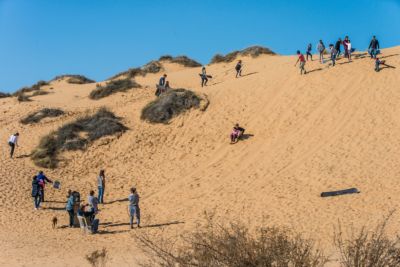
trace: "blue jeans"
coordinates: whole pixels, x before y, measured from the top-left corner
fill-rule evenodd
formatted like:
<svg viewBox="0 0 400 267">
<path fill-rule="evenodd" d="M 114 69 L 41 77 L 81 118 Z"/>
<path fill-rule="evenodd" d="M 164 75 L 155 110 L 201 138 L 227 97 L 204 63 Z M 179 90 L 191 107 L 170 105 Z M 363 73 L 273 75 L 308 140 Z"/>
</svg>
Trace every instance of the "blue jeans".
<svg viewBox="0 0 400 267">
<path fill-rule="evenodd" d="M 336 55 L 334 54 L 331 55 L 332 65 L 335 66 Z"/>
<path fill-rule="evenodd" d="M 371 58 L 376 58 L 377 53 L 377 49 L 375 49 L 371 48 L 370 52 Z"/>
<path fill-rule="evenodd" d="M 103 203 L 104 189 L 104 187 L 99 186 L 98 189 L 98 197 L 99 203 Z"/>
<path fill-rule="evenodd" d="M 136 214 L 137 225 L 139 226 L 140 224 L 140 210 L 139 206 L 129 206 L 130 222 L 130 226 L 133 227 L 133 221 Z"/>
<path fill-rule="evenodd" d="M 37 210 L 40 206 L 41 200 L 41 199 L 40 195 L 38 195 L 32 198 L 35 198 L 33 199 L 34 201 L 34 205 Z"/>
</svg>

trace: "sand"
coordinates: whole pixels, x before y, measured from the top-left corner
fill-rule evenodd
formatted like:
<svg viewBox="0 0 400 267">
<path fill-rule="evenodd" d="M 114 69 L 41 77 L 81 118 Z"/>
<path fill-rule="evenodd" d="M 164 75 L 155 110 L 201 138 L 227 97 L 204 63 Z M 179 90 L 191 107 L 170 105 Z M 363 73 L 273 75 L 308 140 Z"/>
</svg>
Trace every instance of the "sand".
<svg viewBox="0 0 400 267">
<path fill-rule="evenodd" d="M 299 76 L 299 69 L 293 66 L 296 60 L 295 56 L 262 56 L 258 58 L 242 58 L 244 62 L 243 78 L 235 79 L 234 63 L 207 66 L 207 72 L 213 76 L 207 87 L 201 88 L 199 76 L 200 68 L 191 69 L 171 64 L 165 66 L 172 87 L 190 89 L 208 96 L 210 103 L 207 111 L 193 110 L 173 119 L 169 125 L 153 125 L 140 120 L 141 109 L 154 98 L 155 85 L 161 74 L 152 74 L 136 79 L 143 87 L 94 101 L 87 98 L 95 84 L 73 85 L 61 80 L 43 88 L 51 94 L 34 97 L 32 102 L 20 103 L 14 98 L 0 99 L 0 138 L 2 142 L 0 160 L 0 266 L 88 266 L 84 256 L 90 252 L 106 247 L 110 253 L 109 266 L 136 266 L 144 256 L 135 241 L 135 231 L 148 231 L 154 234 L 171 236 L 192 231 L 197 223 L 202 221 L 204 212 L 214 212 L 219 220 L 226 221 L 239 219 L 252 227 L 271 225 L 292 227 L 306 236 L 313 237 L 333 255 L 332 233 L 339 220 L 345 229 L 375 224 L 400 204 L 400 116 L 400 68 L 392 69 L 387 68 L 376 74 L 372 60 L 362 54 L 349 64 L 342 58 L 334 68 L 314 62 L 307 62 L 306 69 L 312 72 L 304 76 Z M 120 137 L 107 137 L 95 142 L 84 152 L 63 153 L 61 165 L 56 170 L 44 170 L 47 176 L 62 183 L 61 191 L 47 187 L 45 208 L 35 212 L 30 194 L 32 177 L 40 168 L 34 166 L 28 155 L 43 136 L 67 122 L 105 105 L 123 119 L 124 124 L 131 129 Z M 67 189 L 79 190 L 85 201 L 90 189 L 96 189 L 96 176 L 101 167 L 106 170 L 107 182 L 105 196 L 106 204 L 100 206 L 100 235 L 83 235 L 79 229 L 66 228 L 68 217 L 64 209 Z M 142 222 L 143 230 L 129 230 L 126 200 L 131 186 L 136 186 L 141 197 Z M 47 119 L 35 125 L 22 125 L 18 121 L 27 114 L 44 107 L 63 108 L 68 114 L 58 118 Z M 229 145 L 229 132 L 237 121 L 253 136 L 234 145 Z M 320 198 L 320 192 L 357 187 L 361 194 L 330 198 Z M 10 133 L 20 132 L 20 146 L 16 150 L 17 159 L 9 159 L 7 141 Z M 382 50 L 388 64 L 400 66 L 400 47 Z M 394 216 L 388 231 L 393 231 L 400 226 L 400 210 Z M 59 218 L 58 228 L 53 230 L 50 225 L 53 215 Z"/>
</svg>

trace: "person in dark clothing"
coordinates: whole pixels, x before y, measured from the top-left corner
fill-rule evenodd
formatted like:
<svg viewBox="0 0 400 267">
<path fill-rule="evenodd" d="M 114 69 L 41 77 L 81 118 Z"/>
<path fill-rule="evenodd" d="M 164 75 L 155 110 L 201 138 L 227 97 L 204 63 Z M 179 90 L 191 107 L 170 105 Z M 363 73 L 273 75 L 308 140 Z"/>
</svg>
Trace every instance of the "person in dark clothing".
<svg viewBox="0 0 400 267">
<path fill-rule="evenodd" d="M 342 43 L 342 44 L 344 48 L 344 56 L 345 58 L 349 58 L 349 48 L 348 43 L 349 45 L 349 40 L 348 36 L 346 36 Z"/>
<path fill-rule="evenodd" d="M 165 86 L 165 85 L 167 74 L 165 74 L 160 78 L 159 83 L 158 85 L 161 86 Z"/>
<path fill-rule="evenodd" d="M 46 182 L 51 183 L 52 185 L 53 181 L 49 179 L 44 175 L 43 171 L 39 171 L 38 176 L 37 174 L 37 178 L 40 188 L 40 190 L 41 202 L 45 202 L 44 197 L 44 191 Z"/>
<path fill-rule="evenodd" d="M 330 53 L 332 64 L 332 66 L 335 66 L 336 56 L 337 52 L 336 49 L 335 49 L 333 44 L 331 44 L 329 45 L 330 49 Z"/>
<path fill-rule="evenodd" d="M 40 194 L 40 188 L 39 183 L 37 179 L 37 176 L 35 175 L 32 180 L 32 192 L 31 194 L 33 198 L 34 202 L 34 206 L 35 210 L 38 210 L 40 206 L 41 199 Z"/>
<path fill-rule="evenodd" d="M 376 60 L 376 56 L 378 53 L 379 48 L 380 50 L 380 45 L 378 39 L 377 41 L 376 36 L 373 36 L 373 37 L 370 43 L 368 48 L 370 53 L 371 58 L 375 58 Z"/>
<path fill-rule="evenodd" d="M 208 80 L 206 72 L 206 69 L 203 65 L 202 69 L 201 80 L 202 80 L 201 85 L 202 87 L 207 85 Z"/>
<path fill-rule="evenodd" d="M 238 78 L 238 76 L 241 76 L 242 68 L 242 60 L 239 60 L 235 67 L 236 73 L 236 78 Z"/>
<path fill-rule="evenodd" d="M 306 59 L 308 62 L 308 58 L 310 55 L 311 61 L 313 60 L 312 57 L 312 52 L 311 54 L 312 48 L 312 44 L 310 44 L 312 43 L 308 44 L 306 52 Z"/>
<path fill-rule="evenodd" d="M 233 128 L 230 138 L 231 138 L 231 144 L 233 144 L 239 141 L 239 140 L 243 135 L 245 131 L 245 129 L 241 127 L 240 127 L 238 123 L 237 122 Z"/>
<path fill-rule="evenodd" d="M 335 48 L 337 52 L 336 57 L 337 58 L 339 58 L 341 51 L 341 47 L 342 41 L 340 37 L 337 42 L 335 44 Z"/>
</svg>

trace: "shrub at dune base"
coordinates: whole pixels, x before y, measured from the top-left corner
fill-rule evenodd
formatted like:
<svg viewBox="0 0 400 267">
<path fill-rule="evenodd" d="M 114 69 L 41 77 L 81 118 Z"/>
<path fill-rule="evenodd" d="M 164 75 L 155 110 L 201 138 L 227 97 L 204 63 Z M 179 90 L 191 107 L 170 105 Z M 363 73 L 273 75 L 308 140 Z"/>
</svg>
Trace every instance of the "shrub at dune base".
<svg viewBox="0 0 400 267">
<path fill-rule="evenodd" d="M 20 89 L 14 93 L 13 92 L 13 96 L 17 96 L 17 97 L 21 94 L 25 94 L 31 92 L 40 90 L 41 87 L 49 84 L 45 81 L 38 81 L 38 82 L 30 87 L 24 87 Z"/>
<path fill-rule="evenodd" d="M 223 63 L 228 63 L 233 61 L 239 56 L 246 56 L 257 57 L 263 54 L 271 55 L 275 55 L 275 53 L 268 48 L 263 47 L 259 46 L 254 46 L 246 48 L 240 51 L 234 51 L 229 53 L 225 55 L 219 54 L 217 54 L 211 59 L 210 64 L 218 63 L 225 62 Z"/>
<path fill-rule="evenodd" d="M 124 92 L 130 89 L 136 88 L 140 87 L 140 85 L 129 78 L 125 79 L 113 80 L 106 83 L 106 85 L 98 87 L 91 92 L 89 96 L 89 98 L 95 100 L 100 99 L 119 92 Z"/>
<path fill-rule="evenodd" d="M 104 136 L 107 136 L 125 132 L 127 129 L 120 121 L 121 119 L 117 117 L 111 112 L 104 108 L 101 108 L 98 112 L 91 116 L 86 116 L 76 120 L 63 126 L 57 130 L 42 138 L 37 148 L 32 153 L 31 158 L 36 165 L 40 167 L 51 168 L 55 168 L 58 162 L 57 157 L 60 151 L 64 151 L 84 150 L 88 144 Z"/>
<path fill-rule="evenodd" d="M 316 248 L 312 240 L 306 239 L 285 229 L 270 227 L 257 229 L 254 233 L 250 233 L 249 229 L 242 224 L 238 223 L 234 223 L 223 225 L 210 222 L 203 227 L 199 227 L 193 232 L 182 237 L 184 243 L 177 248 L 175 239 L 164 239 L 161 237 L 154 237 L 144 233 L 137 233 L 137 239 L 145 253 L 150 256 L 151 264 L 143 263 L 142 266 L 163 266 L 168 267 L 177 266 L 184 267 L 195 266 L 248 267 L 280 266 L 285 267 L 293 266 L 310 267 L 322 267 L 328 260 L 321 251 Z"/>
<path fill-rule="evenodd" d="M 152 123 L 167 123 L 169 120 L 183 112 L 192 108 L 199 108 L 201 100 L 194 92 L 184 89 L 174 89 L 162 94 L 155 100 L 146 105 L 142 111 L 141 115 L 141 119 L 148 121 Z"/>
<path fill-rule="evenodd" d="M 17 96 L 17 100 L 20 102 L 27 102 L 32 101 L 29 96 L 28 96 L 24 93 L 19 93 Z"/>
<path fill-rule="evenodd" d="M 23 124 L 32 124 L 40 122 L 42 119 L 50 117 L 57 117 L 62 115 L 65 113 L 60 109 L 45 108 L 40 110 L 29 114 L 24 118 L 19 121 Z"/>
</svg>

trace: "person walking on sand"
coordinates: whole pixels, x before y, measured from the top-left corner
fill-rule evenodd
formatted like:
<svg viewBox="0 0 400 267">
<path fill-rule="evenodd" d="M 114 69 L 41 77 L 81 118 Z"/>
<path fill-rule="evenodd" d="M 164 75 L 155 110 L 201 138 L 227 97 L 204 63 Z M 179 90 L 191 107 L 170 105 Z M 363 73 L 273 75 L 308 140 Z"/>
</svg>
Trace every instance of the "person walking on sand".
<svg viewBox="0 0 400 267">
<path fill-rule="evenodd" d="M 325 63 L 324 62 L 324 55 L 325 49 L 326 49 L 324 44 L 322 40 L 320 40 L 317 46 L 317 49 L 319 53 L 319 59 L 321 64 Z"/>
<path fill-rule="evenodd" d="M 18 146 L 18 142 L 19 134 L 18 132 L 10 136 L 8 143 L 10 147 L 10 158 L 13 158 L 14 153 L 16 145 L 17 146 Z"/>
<path fill-rule="evenodd" d="M 306 59 L 308 62 L 308 58 L 310 55 L 311 61 L 313 61 L 312 56 L 312 52 L 311 54 L 312 48 L 312 44 L 310 44 L 312 43 L 308 44 L 306 52 Z"/>
<path fill-rule="evenodd" d="M 337 52 L 336 59 L 339 58 L 341 51 L 341 49 L 342 41 L 340 37 L 337 42 L 336 40 L 335 47 L 335 48 Z"/>
<path fill-rule="evenodd" d="M 72 228 L 74 224 L 74 197 L 71 190 L 69 190 L 68 193 L 67 198 L 66 211 L 68 212 L 69 218 L 69 227 Z"/>
<path fill-rule="evenodd" d="M 104 199 L 105 181 L 105 172 L 104 170 L 100 170 L 99 176 L 97 177 L 98 185 L 98 199 L 99 203 L 103 204 L 104 202 L 103 198 Z"/>
<path fill-rule="evenodd" d="M 330 55 L 332 63 L 332 66 L 335 66 L 335 64 L 337 52 L 333 44 L 331 44 L 329 45 L 330 49 Z"/>
<path fill-rule="evenodd" d="M 349 63 L 351 61 L 352 49 L 353 49 L 352 46 L 350 39 L 348 39 L 347 44 L 347 48 L 348 50 L 347 53 Z"/>
<path fill-rule="evenodd" d="M 35 175 L 32 180 L 32 192 L 31 194 L 33 198 L 34 204 L 34 209 L 37 210 L 39 209 L 41 200 L 40 193 L 40 188 L 39 183 L 37 179 L 37 176 Z"/>
<path fill-rule="evenodd" d="M 376 36 L 373 36 L 372 40 L 371 40 L 368 48 L 370 53 L 371 58 L 375 58 L 375 60 L 378 53 L 378 51 L 380 47 L 379 41 L 376 38 Z"/>
<path fill-rule="evenodd" d="M 236 65 L 235 67 L 236 73 L 236 78 L 238 78 L 238 76 L 241 76 L 242 70 L 242 60 L 239 60 Z"/>
<path fill-rule="evenodd" d="M 348 46 L 349 40 L 348 36 L 346 36 L 342 43 L 344 48 L 344 57 L 347 58 L 349 57 L 349 51 Z"/>
<path fill-rule="evenodd" d="M 137 192 L 136 188 L 131 188 L 130 191 L 131 193 L 128 197 L 129 203 L 128 210 L 130 218 L 130 228 L 133 229 L 133 224 L 134 218 L 136 215 L 136 219 L 137 227 L 140 228 L 140 215 L 139 200 L 139 196 Z"/>
<path fill-rule="evenodd" d="M 302 75 L 304 71 L 304 75 L 305 74 L 307 73 L 305 69 L 305 65 L 306 61 L 304 55 L 298 50 L 297 52 L 298 58 L 295 65 L 296 67 L 298 62 L 299 63 L 300 61 L 300 74 Z"/>
<path fill-rule="evenodd" d="M 37 174 L 37 178 L 40 188 L 40 190 L 41 202 L 45 202 L 44 195 L 44 191 L 46 182 L 51 183 L 52 185 L 53 181 L 49 179 L 44 175 L 43 171 L 39 171 L 38 176 Z"/>
<path fill-rule="evenodd" d="M 203 86 L 207 86 L 208 78 L 206 73 L 206 69 L 204 65 L 202 68 L 201 79 L 201 84 L 202 88 Z"/>
</svg>

